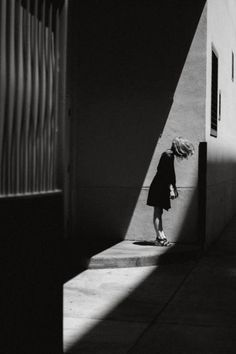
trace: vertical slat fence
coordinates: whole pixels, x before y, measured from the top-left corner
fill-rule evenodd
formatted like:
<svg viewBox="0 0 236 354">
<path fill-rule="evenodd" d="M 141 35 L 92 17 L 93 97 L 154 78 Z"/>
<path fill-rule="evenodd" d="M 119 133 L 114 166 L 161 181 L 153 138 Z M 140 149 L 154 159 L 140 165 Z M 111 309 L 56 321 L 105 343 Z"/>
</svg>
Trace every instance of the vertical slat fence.
<svg viewBox="0 0 236 354">
<path fill-rule="evenodd" d="M 0 196 L 29 194 L 52 191 L 58 189 L 56 182 L 57 168 L 56 164 L 57 158 L 58 130 L 59 78 L 60 73 L 59 66 L 59 11 L 63 1 L 49 0 L 0 0 L 0 7 Z"/>
<path fill-rule="evenodd" d="M 6 109 L 7 117 L 7 171 L 7 191 L 10 192 L 12 191 L 14 184 L 14 172 L 13 167 L 14 163 L 13 154 L 14 132 L 13 130 L 14 124 L 14 117 L 15 95 L 16 81 L 15 58 L 15 0 L 8 0 L 7 27 L 7 111 Z"/>
<path fill-rule="evenodd" d="M 16 150 L 16 155 L 15 170 L 16 176 L 15 193 L 20 193 L 22 190 L 22 175 L 21 170 L 23 166 L 21 159 L 21 153 L 22 149 L 21 144 L 21 132 L 23 116 L 23 111 L 24 93 L 25 89 L 24 84 L 24 74 L 23 51 L 23 9 L 19 1 L 17 1 L 17 29 L 16 34 L 17 32 L 16 59 L 16 68 L 17 74 L 16 81 L 17 79 L 16 90 L 16 111 L 15 115 L 16 121 L 16 138 L 15 136 L 16 144 L 15 146 Z"/>
<path fill-rule="evenodd" d="M 6 146 L 6 118 L 5 120 L 6 114 L 6 87 L 7 80 L 6 69 L 7 65 L 6 60 L 6 24 L 7 4 L 7 0 L 2 0 L 0 3 L 0 31 L 1 35 L 0 40 L 0 162 L 1 166 L 0 171 L 0 194 L 4 194 L 6 190 L 6 168 L 5 164 L 6 152 L 5 148 Z"/>
</svg>

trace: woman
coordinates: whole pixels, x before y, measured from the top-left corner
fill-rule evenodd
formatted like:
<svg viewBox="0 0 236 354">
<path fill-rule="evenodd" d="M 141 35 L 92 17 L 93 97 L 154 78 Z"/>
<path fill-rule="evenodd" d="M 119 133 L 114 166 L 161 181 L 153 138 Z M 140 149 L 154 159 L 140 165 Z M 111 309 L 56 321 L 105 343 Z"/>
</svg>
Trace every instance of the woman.
<svg viewBox="0 0 236 354">
<path fill-rule="evenodd" d="M 194 147 L 188 140 L 181 137 L 177 137 L 173 139 L 171 148 L 166 151 L 162 154 L 157 168 L 157 172 L 150 186 L 149 192 L 148 194 L 147 205 L 154 207 L 153 220 L 154 227 L 156 235 L 155 245 L 166 246 L 170 245 L 167 239 L 163 230 L 162 218 L 163 210 L 164 209 L 168 211 L 171 207 L 170 203 L 170 199 L 174 199 L 178 197 L 178 192 L 176 186 L 176 180 L 174 166 L 174 157 L 180 160 L 186 159 L 194 153 Z"/>
</svg>

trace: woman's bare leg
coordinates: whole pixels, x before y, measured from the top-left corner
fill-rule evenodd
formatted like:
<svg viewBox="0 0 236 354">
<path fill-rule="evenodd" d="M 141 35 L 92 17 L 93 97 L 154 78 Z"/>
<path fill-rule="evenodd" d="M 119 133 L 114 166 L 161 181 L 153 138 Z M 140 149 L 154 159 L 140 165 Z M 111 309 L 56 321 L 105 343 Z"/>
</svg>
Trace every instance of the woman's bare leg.
<svg viewBox="0 0 236 354">
<path fill-rule="evenodd" d="M 163 209 L 159 207 L 154 207 L 153 220 L 154 228 L 156 232 L 156 237 L 155 244 L 158 245 L 165 246 L 169 246 L 170 244 L 167 240 L 165 235 L 163 229 L 162 219 Z"/>
<path fill-rule="evenodd" d="M 157 239 L 163 239 L 163 226 L 162 219 L 163 209 L 159 207 L 156 206 L 155 208 L 154 206 L 153 221 L 154 228 L 156 232 Z"/>
</svg>

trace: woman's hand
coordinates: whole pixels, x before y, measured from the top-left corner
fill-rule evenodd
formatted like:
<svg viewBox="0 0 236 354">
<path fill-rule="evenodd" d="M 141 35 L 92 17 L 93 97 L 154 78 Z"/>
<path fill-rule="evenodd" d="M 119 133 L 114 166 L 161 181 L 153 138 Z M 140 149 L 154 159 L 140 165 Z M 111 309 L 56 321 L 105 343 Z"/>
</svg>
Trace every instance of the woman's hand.
<svg viewBox="0 0 236 354">
<path fill-rule="evenodd" d="M 177 198 L 179 194 L 178 195 L 178 191 L 176 187 L 174 188 L 175 198 Z"/>
<path fill-rule="evenodd" d="M 174 199 L 178 197 L 178 191 L 176 187 L 170 186 L 170 199 Z"/>
</svg>

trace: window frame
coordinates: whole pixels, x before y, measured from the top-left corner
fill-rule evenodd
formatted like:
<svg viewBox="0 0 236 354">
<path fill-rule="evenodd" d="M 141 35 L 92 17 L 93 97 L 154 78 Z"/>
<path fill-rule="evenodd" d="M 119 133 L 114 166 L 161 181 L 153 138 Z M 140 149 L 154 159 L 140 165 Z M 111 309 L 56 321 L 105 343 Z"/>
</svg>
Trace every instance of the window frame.
<svg viewBox="0 0 236 354">
<path fill-rule="evenodd" d="M 210 126 L 210 135 L 213 137 L 217 138 L 218 134 L 218 128 L 219 108 L 219 94 L 218 90 L 219 74 L 219 56 L 217 51 L 213 45 L 212 44 L 211 51 L 211 112 L 210 117 L 211 115 Z M 214 99 L 215 103 L 212 103 Z"/>
<path fill-rule="evenodd" d="M 235 66 L 234 52 L 232 50 L 231 55 L 231 76 L 232 82 L 234 82 L 234 78 Z"/>
</svg>

